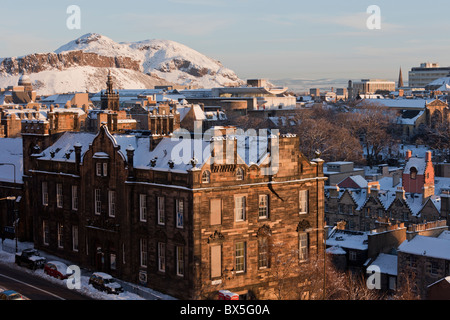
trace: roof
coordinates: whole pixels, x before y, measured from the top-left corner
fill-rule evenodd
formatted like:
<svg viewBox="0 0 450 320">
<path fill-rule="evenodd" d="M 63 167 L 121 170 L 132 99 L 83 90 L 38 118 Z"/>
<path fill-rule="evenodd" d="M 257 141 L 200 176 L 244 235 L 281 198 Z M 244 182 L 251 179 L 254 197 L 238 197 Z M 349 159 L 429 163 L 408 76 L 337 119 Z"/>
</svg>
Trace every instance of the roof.
<svg viewBox="0 0 450 320">
<path fill-rule="evenodd" d="M 401 252 L 410 254 L 430 257 L 440 259 L 450 260 L 450 240 L 445 238 L 436 238 L 424 236 L 416 235 L 413 239 L 409 240 L 405 240 L 398 248 L 398 252 Z"/>
<path fill-rule="evenodd" d="M 368 245 L 367 241 L 368 239 L 368 233 L 366 232 L 345 230 L 336 230 L 327 238 L 326 243 L 327 246 L 337 246 L 345 249 L 368 250 Z"/>
<path fill-rule="evenodd" d="M 422 175 L 425 173 L 426 166 L 426 162 L 425 158 L 413 157 L 411 157 L 407 162 L 404 169 L 403 173 L 408 174 L 410 174 L 411 168 L 413 168 L 413 167 L 417 169 L 417 174 Z"/>
<path fill-rule="evenodd" d="M 65 132 L 55 143 L 46 149 L 41 152 L 40 160 L 48 160 L 70 162 L 75 162 L 75 156 L 74 147 L 78 142 L 81 146 L 81 152 L 82 156 L 88 150 L 89 146 L 92 142 L 96 135 L 92 133 L 82 132 Z"/>
<path fill-rule="evenodd" d="M 397 255 L 392 255 L 388 254 L 380 253 L 367 269 L 367 271 L 376 271 L 376 267 L 378 267 L 380 273 L 397 276 L 397 265 L 398 259 Z"/>
<path fill-rule="evenodd" d="M 368 183 L 366 179 L 360 175 L 355 175 L 357 176 L 351 176 L 344 179 L 339 183 L 338 184 L 339 187 L 346 188 L 366 188 L 368 185 Z"/>
</svg>

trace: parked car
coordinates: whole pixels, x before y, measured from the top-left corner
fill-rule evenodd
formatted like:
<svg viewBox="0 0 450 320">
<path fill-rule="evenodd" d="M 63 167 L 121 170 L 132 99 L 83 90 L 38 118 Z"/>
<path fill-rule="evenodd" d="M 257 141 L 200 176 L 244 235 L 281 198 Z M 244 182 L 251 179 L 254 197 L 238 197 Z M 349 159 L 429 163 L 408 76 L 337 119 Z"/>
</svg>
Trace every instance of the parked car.
<svg viewBox="0 0 450 320">
<path fill-rule="evenodd" d="M 71 274 L 71 273 L 67 274 L 67 270 L 68 266 L 65 264 L 59 261 L 50 261 L 45 264 L 44 269 L 44 273 L 61 280 L 63 279 L 67 279 Z"/>
<path fill-rule="evenodd" d="M 24 265 L 31 269 L 43 268 L 46 261 L 46 258 L 40 256 L 39 252 L 35 249 L 26 249 L 19 253 L 16 253 L 15 258 L 15 263 L 19 265 L 20 266 Z"/>
<path fill-rule="evenodd" d="M 105 291 L 109 294 L 118 294 L 124 291 L 122 287 L 111 275 L 101 272 L 96 272 L 91 275 L 91 276 L 89 280 L 89 284 L 91 284 L 96 289 L 101 291 Z"/>
<path fill-rule="evenodd" d="M 17 292 L 13 290 L 5 290 L 1 292 L 0 293 L 0 300 L 29 300 L 29 299 Z"/>
</svg>

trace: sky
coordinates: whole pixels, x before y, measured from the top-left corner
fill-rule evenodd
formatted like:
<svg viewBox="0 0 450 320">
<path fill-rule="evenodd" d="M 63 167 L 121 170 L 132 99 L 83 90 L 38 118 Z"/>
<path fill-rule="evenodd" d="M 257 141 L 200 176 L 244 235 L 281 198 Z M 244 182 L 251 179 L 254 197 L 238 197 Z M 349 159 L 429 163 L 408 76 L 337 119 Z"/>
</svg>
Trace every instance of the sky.
<svg viewBox="0 0 450 320">
<path fill-rule="evenodd" d="M 100 33 L 117 42 L 127 42 L 151 39 L 167 39 L 182 43 L 212 58 L 221 61 L 223 65 L 235 71 L 240 78 L 293 79 L 356 79 L 368 78 L 397 79 L 401 66 L 405 80 L 411 68 L 425 62 L 436 62 L 443 66 L 450 66 L 450 39 L 447 35 L 450 25 L 448 15 L 450 4 L 449 0 L 431 0 L 427 2 L 412 0 L 346 0 L 342 1 L 330 0 L 270 0 L 109 0 L 57 0 L 23 1 L 2 0 L 0 26 L 0 57 L 19 56 L 37 52 L 51 52 L 68 42 L 88 33 Z M 66 10 L 71 4 L 80 7 L 80 29 L 69 29 L 66 23 L 70 15 Z M 368 29 L 367 20 L 374 21 L 373 12 L 366 12 L 370 5 L 376 5 L 380 10 L 380 29 Z"/>
</svg>

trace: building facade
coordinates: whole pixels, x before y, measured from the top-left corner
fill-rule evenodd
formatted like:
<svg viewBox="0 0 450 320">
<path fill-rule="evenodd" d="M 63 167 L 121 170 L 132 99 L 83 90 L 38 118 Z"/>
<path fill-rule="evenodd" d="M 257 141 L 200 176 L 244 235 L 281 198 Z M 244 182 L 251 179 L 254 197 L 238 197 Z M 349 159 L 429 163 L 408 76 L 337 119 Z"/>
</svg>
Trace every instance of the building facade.
<svg viewBox="0 0 450 320">
<path fill-rule="evenodd" d="M 151 142 L 152 137 L 111 133 L 105 123 L 96 134 L 84 132 L 67 132 L 56 136 L 45 134 L 24 135 L 24 187 L 29 215 L 33 222 L 33 238 L 36 247 L 94 270 L 108 272 L 121 279 L 146 285 L 156 290 L 184 299 L 216 298 L 218 290 L 227 289 L 239 294 L 244 298 L 273 298 L 276 283 L 271 266 L 276 260 L 271 254 L 271 245 L 282 244 L 286 254 L 295 251 L 300 263 L 317 254 L 323 241 L 323 196 L 324 181 L 322 160 L 308 161 L 299 151 L 298 137 L 288 136 L 270 136 L 267 150 L 253 162 L 234 151 L 228 162 L 212 161 L 208 158 L 198 160 L 192 148 L 184 162 L 180 163 L 174 155 L 179 154 L 180 140 L 164 138 L 156 145 Z M 212 140 L 193 141 L 191 146 L 198 143 L 216 159 L 225 154 L 227 147 L 236 146 L 236 136 L 222 133 Z M 275 151 L 280 159 L 273 173 L 269 171 Z M 271 149 L 274 141 L 278 141 L 278 152 Z"/>
</svg>

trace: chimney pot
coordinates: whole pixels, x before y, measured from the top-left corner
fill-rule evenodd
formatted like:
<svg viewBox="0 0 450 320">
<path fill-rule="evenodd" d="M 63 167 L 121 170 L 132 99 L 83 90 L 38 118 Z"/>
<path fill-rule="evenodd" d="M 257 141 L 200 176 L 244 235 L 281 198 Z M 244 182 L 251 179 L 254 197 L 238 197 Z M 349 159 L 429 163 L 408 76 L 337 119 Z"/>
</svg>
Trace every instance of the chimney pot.
<svg viewBox="0 0 450 320">
<path fill-rule="evenodd" d="M 407 161 L 411 158 L 412 154 L 412 151 L 411 150 L 407 150 L 406 153 L 406 161 Z"/>
</svg>

